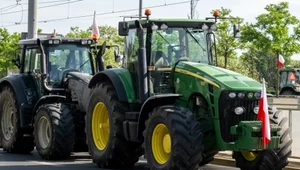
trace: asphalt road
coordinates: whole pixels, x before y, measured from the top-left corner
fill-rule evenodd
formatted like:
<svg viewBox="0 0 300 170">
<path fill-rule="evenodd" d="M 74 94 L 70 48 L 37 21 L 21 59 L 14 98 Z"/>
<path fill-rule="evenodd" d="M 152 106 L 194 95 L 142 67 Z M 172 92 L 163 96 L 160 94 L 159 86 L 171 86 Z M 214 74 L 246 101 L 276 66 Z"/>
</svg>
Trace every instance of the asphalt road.
<svg viewBox="0 0 300 170">
<path fill-rule="evenodd" d="M 61 170 L 99 170 L 99 168 L 93 163 L 92 162 L 88 154 L 86 153 L 77 153 L 71 156 L 71 158 L 65 161 L 48 161 L 42 160 L 39 156 L 36 151 L 35 151 L 30 154 L 23 155 L 21 154 L 8 154 L 0 149 L 0 170 L 52 170 L 58 168 Z M 199 168 L 202 170 L 235 170 L 237 168 L 228 167 L 213 165 L 208 165 L 204 167 Z M 131 170 L 147 170 L 147 166 L 145 161 L 141 161 L 136 164 L 136 166 Z"/>
</svg>

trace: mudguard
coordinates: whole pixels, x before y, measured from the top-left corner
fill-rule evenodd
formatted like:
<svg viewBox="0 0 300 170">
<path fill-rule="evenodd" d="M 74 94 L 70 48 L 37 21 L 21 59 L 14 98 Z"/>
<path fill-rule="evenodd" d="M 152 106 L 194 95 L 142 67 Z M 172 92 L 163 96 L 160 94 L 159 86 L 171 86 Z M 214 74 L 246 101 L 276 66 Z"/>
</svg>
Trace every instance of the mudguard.
<svg viewBox="0 0 300 170">
<path fill-rule="evenodd" d="M 0 80 L 0 87 L 1 91 L 4 86 L 11 86 L 15 94 L 17 102 L 17 104 L 19 108 L 20 127 L 23 128 L 30 128 L 31 126 L 31 119 L 33 115 L 32 112 L 35 104 L 36 104 L 38 97 L 37 91 L 36 90 L 36 86 L 34 82 L 33 77 L 28 75 L 23 75 L 19 74 L 21 75 L 14 75 L 5 77 Z"/>
<path fill-rule="evenodd" d="M 69 73 L 70 77 L 68 79 L 68 89 L 71 90 L 71 95 L 72 101 L 74 101 L 78 103 L 78 106 L 81 112 L 86 112 L 88 107 L 89 98 L 90 92 L 90 88 L 88 88 L 88 85 L 92 77 L 91 75 L 86 74 L 78 72 L 71 72 Z"/>
<path fill-rule="evenodd" d="M 110 69 L 98 73 L 95 75 L 93 77 L 90 82 L 88 86 L 90 88 L 94 87 L 98 82 L 110 80 L 115 88 L 118 98 L 119 101 L 124 102 L 131 102 L 127 99 L 130 98 L 130 93 L 134 93 L 134 89 L 135 88 L 131 87 L 128 88 L 132 88 L 132 90 L 127 90 L 126 92 L 123 81 L 131 82 L 131 79 L 129 80 L 125 78 L 123 79 L 125 80 L 121 80 L 120 76 L 117 75 L 120 74 L 126 74 L 126 73 L 125 69 L 122 69 L 124 71 L 120 71 L 121 69 Z"/>
<path fill-rule="evenodd" d="M 149 117 L 149 113 L 156 107 L 162 106 L 165 105 L 171 105 L 175 104 L 176 100 L 180 98 L 183 95 L 179 94 L 163 94 L 161 95 L 157 95 L 149 97 L 144 103 L 141 109 L 139 118 L 138 123 L 138 134 L 139 138 L 142 138 L 142 133 L 145 129 L 145 122 L 148 118 Z"/>
<path fill-rule="evenodd" d="M 33 113 L 35 113 L 39 106 L 47 103 L 60 103 L 66 100 L 66 97 L 65 96 L 57 95 L 44 95 L 46 96 L 42 96 L 35 105 L 33 111 Z"/>
</svg>

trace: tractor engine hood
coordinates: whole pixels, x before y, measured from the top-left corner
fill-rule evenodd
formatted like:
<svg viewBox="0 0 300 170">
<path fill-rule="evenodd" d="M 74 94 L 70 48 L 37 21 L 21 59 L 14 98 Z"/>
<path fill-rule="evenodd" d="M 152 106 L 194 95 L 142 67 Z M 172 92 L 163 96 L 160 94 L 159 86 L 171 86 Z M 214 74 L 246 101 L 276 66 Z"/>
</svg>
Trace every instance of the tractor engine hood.
<svg viewBox="0 0 300 170">
<path fill-rule="evenodd" d="M 193 76 L 203 80 L 210 84 L 215 85 L 213 86 L 218 86 L 223 90 L 244 90 L 257 91 L 261 90 L 261 86 L 262 87 L 260 83 L 253 79 L 232 71 L 222 68 L 200 63 L 190 62 L 179 62 L 176 67 L 175 72 L 179 72 Z"/>
</svg>

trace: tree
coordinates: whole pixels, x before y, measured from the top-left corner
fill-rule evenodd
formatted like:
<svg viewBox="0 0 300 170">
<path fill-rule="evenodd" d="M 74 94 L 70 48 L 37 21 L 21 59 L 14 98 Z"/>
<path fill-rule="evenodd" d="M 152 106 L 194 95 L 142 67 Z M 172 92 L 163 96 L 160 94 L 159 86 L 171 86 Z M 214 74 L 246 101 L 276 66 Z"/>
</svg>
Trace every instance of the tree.
<svg viewBox="0 0 300 170">
<path fill-rule="evenodd" d="M 226 17 L 229 18 L 233 18 L 229 20 L 225 19 L 223 19 L 219 20 L 217 24 L 217 30 L 215 33 L 216 37 L 217 49 L 217 56 L 220 56 L 216 59 L 219 61 L 223 61 L 225 69 L 226 68 L 228 67 L 228 60 L 231 59 L 237 59 L 237 55 L 236 50 L 241 48 L 241 44 L 239 40 L 240 39 L 235 38 L 232 31 L 233 31 L 233 24 L 240 24 L 237 22 L 242 22 L 241 18 L 234 17 L 230 15 L 231 11 L 232 10 L 228 9 L 222 7 L 219 11 L 220 11 L 220 18 Z M 223 59 L 219 57 L 224 57 L 224 59 Z M 236 18 L 238 19 L 233 19 Z"/>
<path fill-rule="evenodd" d="M 270 4 L 265 7 L 267 13 L 262 14 L 256 17 L 257 22 L 255 24 L 247 23 L 245 25 L 242 29 L 242 35 L 241 39 L 243 43 L 247 43 L 248 49 L 248 55 L 251 50 L 256 54 L 251 56 L 256 60 L 256 67 L 261 73 L 261 77 L 265 78 L 270 77 L 267 81 L 274 86 L 276 82 L 275 75 L 277 75 L 277 65 L 278 55 L 281 54 L 285 59 L 287 65 L 290 61 L 290 57 L 294 54 L 300 52 L 300 44 L 299 40 L 300 26 L 299 21 L 296 17 L 291 15 L 289 11 L 289 6 L 288 2 L 281 2 L 278 4 Z M 247 60 L 250 58 L 245 58 L 243 59 Z"/>
<path fill-rule="evenodd" d="M 18 47 L 18 41 L 20 40 L 21 36 L 19 33 L 8 34 L 10 33 L 4 28 L 0 28 L 0 35 L 2 38 L 1 42 L 0 43 L 0 76 L 3 77 L 7 75 L 9 70 L 12 69 L 16 69 L 16 66 L 12 63 L 12 59 L 15 57 Z"/>
<path fill-rule="evenodd" d="M 109 45 L 118 45 L 120 49 L 121 54 L 123 50 L 123 41 L 124 41 L 123 37 L 122 37 L 118 35 L 118 31 L 115 27 L 107 26 L 99 26 L 100 38 L 98 44 L 103 44 L 104 41 L 106 41 L 106 44 Z M 89 38 L 91 37 L 92 27 L 88 28 L 87 30 L 83 30 L 78 27 L 72 27 L 71 26 L 70 31 L 66 36 L 66 37 L 81 38 Z M 113 65 L 111 66 L 116 67 L 120 66 L 120 63 L 116 63 L 114 60 L 114 49 L 107 49 L 105 55 L 104 54 L 105 65 Z"/>
</svg>

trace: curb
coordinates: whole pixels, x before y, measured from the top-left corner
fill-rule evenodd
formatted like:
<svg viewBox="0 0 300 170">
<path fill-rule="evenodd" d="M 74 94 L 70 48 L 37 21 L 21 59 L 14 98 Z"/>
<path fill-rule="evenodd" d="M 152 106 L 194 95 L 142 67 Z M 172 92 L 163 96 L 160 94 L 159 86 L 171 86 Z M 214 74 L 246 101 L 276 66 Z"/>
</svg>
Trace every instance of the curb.
<svg viewBox="0 0 300 170">
<path fill-rule="evenodd" d="M 228 154 L 220 153 L 216 155 L 214 160 L 211 162 L 209 163 L 212 164 L 226 166 L 232 167 L 236 167 L 235 165 L 235 161 L 236 160 L 232 159 L 231 154 Z M 300 159 L 289 158 L 289 165 L 282 170 L 300 170 Z"/>
</svg>

